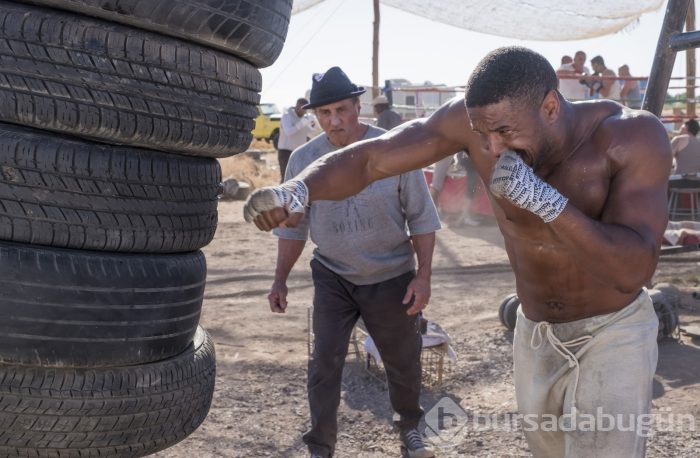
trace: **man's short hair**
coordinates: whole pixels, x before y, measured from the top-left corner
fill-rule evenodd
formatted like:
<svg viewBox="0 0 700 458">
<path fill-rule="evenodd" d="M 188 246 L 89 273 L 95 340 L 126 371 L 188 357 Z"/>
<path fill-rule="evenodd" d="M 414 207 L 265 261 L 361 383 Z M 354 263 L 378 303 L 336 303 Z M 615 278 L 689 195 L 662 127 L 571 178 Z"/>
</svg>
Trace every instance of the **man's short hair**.
<svg viewBox="0 0 700 458">
<path fill-rule="evenodd" d="M 296 106 L 302 106 L 308 104 L 309 102 L 307 99 L 302 97 L 303 98 L 298 98 L 296 102 Z"/>
<path fill-rule="evenodd" d="M 685 125 L 689 133 L 694 136 L 697 136 L 698 132 L 700 132 L 700 125 L 696 119 L 691 119 L 687 121 L 686 120 Z"/>
<path fill-rule="evenodd" d="M 572 57 L 568 55 L 564 55 L 561 59 L 561 64 L 568 64 L 573 62 L 573 58 Z"/>
<path fill-rule="evenodd" d="M 591 59 L 591 63 L 594 64 L 605 66 L 604 59 L 599 54 Z"/>
<path fill-rule="evenodd" d="M 480 61 L 468 80 L 465 92 L 466 107 L 480 107 L 498 103 L 505 99 L 510 99 L 517 103 L 522 103 L 534 107 L 539 107 L 546 94 L 557 89 L 558 81 L 554 69 L 544 56 L 529 49 L 522 47 L 513 46 L 500 48 L 493 51 Z"/>
</svg>

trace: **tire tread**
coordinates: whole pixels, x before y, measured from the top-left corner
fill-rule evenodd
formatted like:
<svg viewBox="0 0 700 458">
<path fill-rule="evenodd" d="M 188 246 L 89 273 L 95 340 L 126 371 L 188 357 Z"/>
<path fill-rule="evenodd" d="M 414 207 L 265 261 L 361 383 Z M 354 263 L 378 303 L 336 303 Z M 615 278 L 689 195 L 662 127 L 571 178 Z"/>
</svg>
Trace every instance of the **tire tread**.
<svg viewBox="0 0 700 458">
<path fill-rule="evenodd" d="M 194 341 L 184 352 L 171 358 L 146 365 L 101 369 L 50 368 L 0 365 L 0 455 L 10 457 L 26 456 L 53 457 L 143 456 L 166 448 L 183 439 L 196 429 L 205 418 L 210 407 L 214 388 L 216 369 L 214 347 L 210 337 L 200 327 Z"/>
<path fill-rule="evenodd" d="M 4 292 L 0 305 L 0 364 L 18 364 L 60 367 L 102 367 L 148 363 L 169 357 L 182 351 L 195 333 L 200 317 L 206 274 L 205 258 L 201 252 L 149 255 L 120 254 L 38 247 L 29 245 L 0 242 L 0 290 Z"/>
<path fill-rule="evenodd" d="M 73 140 L 0 123 L 0 240 L 67 248 L 124 252 L 164 253 L 195 251 L 212 241 L 216 229 L 218 196 L 221 192 L 221 172 L 218 160 L 188 157 L 122 147 L 110 147 Z"/>
<path fill-rule="evenodd" d="M 245 150 L 250 144 L 261 84 L 260 72 L 250 65 L 234 57 L 185 42 L 98 20 L 31 6 L 2 2 L 0 13 L 0 120 L 83 137 L 91 140 L 157 149 L 167 152 L 210 157 L 226 157 Z"/>
</svg>

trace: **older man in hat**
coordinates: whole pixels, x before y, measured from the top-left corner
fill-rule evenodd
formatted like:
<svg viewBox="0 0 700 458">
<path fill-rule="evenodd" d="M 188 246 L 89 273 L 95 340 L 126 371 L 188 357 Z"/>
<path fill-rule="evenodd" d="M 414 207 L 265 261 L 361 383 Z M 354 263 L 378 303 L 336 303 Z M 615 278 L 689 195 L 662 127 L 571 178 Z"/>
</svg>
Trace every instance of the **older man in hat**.
<svg viewBox="0 0 700 458">
<path fill-rule="evenodd" d="M 417 428 L 423 412 L 419 404 L 421 381 L 420 357 L 422 340 L 419 327 L 419 312 L 427 305 L 430 295 L 431 267 L 436 232 L 440 224 L 424 178 L 419 170 L 375 182 L 356 195 L 345 200 L 314 202 L 296 228 L 276 228 L 275 233 L 279 238 L 275 279 L 268 297 L 272 312 L 284 313 L 288 306 L 286 279 L 304 249 L 309 232 L 316 246 L 311 264 L 314 285 L 313 316 L 314 350 L 308 366 L 308 393 L 312 427 L 303 437 L 313 457 L 330 457 L 334 453 L 337 437 L 337 411 L 340 400 L 342 371 L 352 329 L 361 317 L 378 349 L 386 369 L 391 403 L 402 442 L 411 457 L 433 457 L 433 452 L 425 446 Z M 340 68 L 334 66 L 325 73 L 313 75 L 310 102 L 304 108 L 313 108 L 324 133 L 292 152 L 286 172 L 286 180 L 291 179 L 313 161 L 338 149 L 362 140 L 380 136 L 385 131 L 359 122 L 360 96 L 366 89 L 353 84 Z"/>
<path fill-rule="evenodd" d="M 402 123 L 401 116 L 390 108 L 390 105 L 387 97 L 383 95 L 380 95 L 373 99 L 373 103 L 374 111 L 377 116 L 377 126 L 383 129 L 390 130 Z"/>
</svg>

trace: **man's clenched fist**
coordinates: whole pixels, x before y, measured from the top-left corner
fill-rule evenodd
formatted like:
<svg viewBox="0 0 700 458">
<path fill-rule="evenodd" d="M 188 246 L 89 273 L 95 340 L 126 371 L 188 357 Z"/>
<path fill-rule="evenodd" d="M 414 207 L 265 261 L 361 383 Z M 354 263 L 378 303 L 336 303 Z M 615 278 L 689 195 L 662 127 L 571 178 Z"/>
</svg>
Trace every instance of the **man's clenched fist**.
<svg viewBox="0 0 700 458">
<path fill-rule="evenodd" d="M 244 218 L 246 222 L 255 222 L 258 227 L 262 229 L 268 230 L 277 225 L 269 221 L 265 224 L 260 220 L 266 215 L 276 211 L 292 214 L 304 214 L 305 207 L 308 203 L 308 190 L 304 182 L 300 180 L 290 180 L 278 186 L 260 188 L 252 193 L 247 200 L 244 207 Z"/>
<path fill-rule="evenodd" d="M 539 216 L 546 223 L 555 219 L 564 209 L 568 200 L 555 189 L 536 175 L 531 167 L 524 163 L 521 157 L 512 151 L 506 151 L 500 157 L 494 167 L 489 187 L 492 193 L 498 197 L 505 198 L 518 207 L 525 209 Z"/>
</svg>

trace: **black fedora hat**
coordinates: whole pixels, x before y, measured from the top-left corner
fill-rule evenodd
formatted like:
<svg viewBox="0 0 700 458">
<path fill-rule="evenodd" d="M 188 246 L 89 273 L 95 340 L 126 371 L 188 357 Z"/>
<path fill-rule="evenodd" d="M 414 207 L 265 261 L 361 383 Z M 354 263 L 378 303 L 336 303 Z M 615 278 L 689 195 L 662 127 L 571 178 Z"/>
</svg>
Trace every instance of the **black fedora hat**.
<svg viewBox="0 0 700 458">
<path fill-rule="evenodd" d="M 306 109 L 314 108 L 343 100 L 349 98 L 361 95 L 366 92 L 366 88 L 352 83 L 348 77 L 338 66 L 331 68 L 324 73 L 317 73 L 312 76 L 312 87 L 310 95 L 310 102 L 302 107 Z"/>
</svg>

